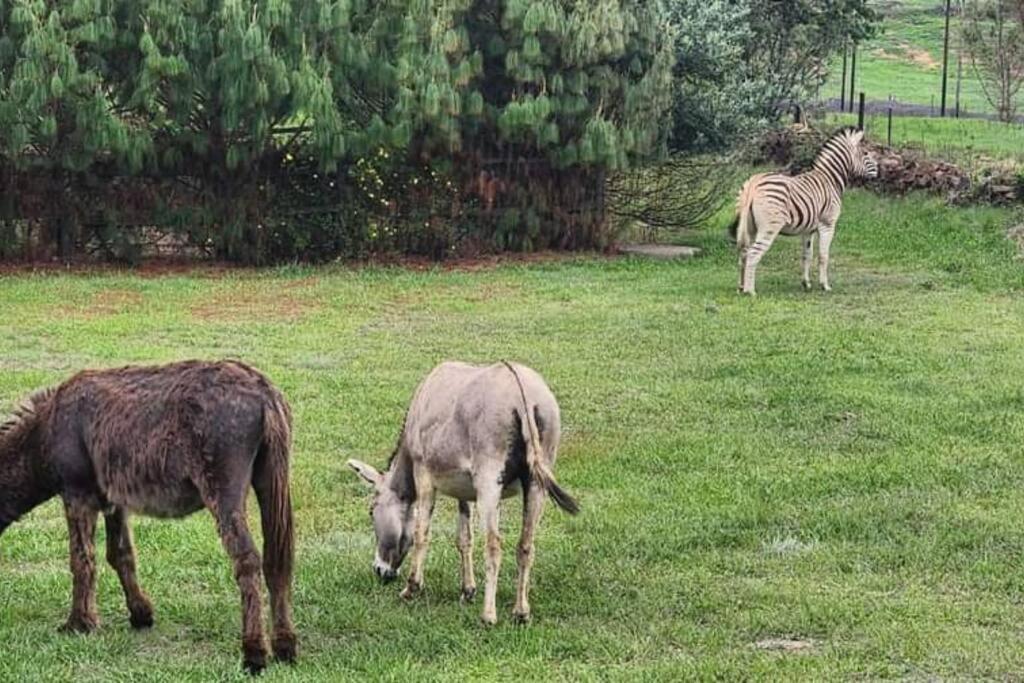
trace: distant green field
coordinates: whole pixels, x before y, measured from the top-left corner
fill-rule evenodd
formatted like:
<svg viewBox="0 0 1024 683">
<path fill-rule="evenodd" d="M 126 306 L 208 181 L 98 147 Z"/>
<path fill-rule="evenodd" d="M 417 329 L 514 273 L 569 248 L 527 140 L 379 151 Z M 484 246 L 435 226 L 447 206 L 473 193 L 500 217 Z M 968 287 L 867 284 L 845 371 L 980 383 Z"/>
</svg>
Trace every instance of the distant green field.
<svg viewBox="0 0 1024 683">
<path fill-rule="evenodd" d="M 944 24 L 943 3 L 939 0 L 876 0 L 873 4 L 883 15 L 880 34 L 858 48 L 855 91 L 864 91 L 868 100 L 886 100 L 891 96 L 901 102 L 932 106 L 938 111 L 940 105 Z M 970 112 L 990 112 L 994 110 L 986 99 L 969 61 L 964 59 L 960 110 Z M 959 47 L 959 18 L 953 17 L 951 28 L 947 109 L 953 109 Z M 832 63 L 828 80 L 820 92 L 821 99 L 839 97 L 842 80 L 842 58 L 840 54 Z"/>
<path fill-rule="evenodd" d="M 954 161 L 977 158 L 983 156 L 1001 159 L 1014 159 L 1024 161 L 1024 126 L 1005 124 L 988 120 L 917 117 L 894 117 L 892 123 L 892 146 L 920 148 L 931 154 Z M 870 139 L 880 143 L 888 141 L 887 119 L 886 115 L 868 115 L 865 120 L 865 128 Z M 829 114 L 825 121 L 830 125 L 848 125 L 856 123 L 857 117 L 852 114 Z"/>
</svg>

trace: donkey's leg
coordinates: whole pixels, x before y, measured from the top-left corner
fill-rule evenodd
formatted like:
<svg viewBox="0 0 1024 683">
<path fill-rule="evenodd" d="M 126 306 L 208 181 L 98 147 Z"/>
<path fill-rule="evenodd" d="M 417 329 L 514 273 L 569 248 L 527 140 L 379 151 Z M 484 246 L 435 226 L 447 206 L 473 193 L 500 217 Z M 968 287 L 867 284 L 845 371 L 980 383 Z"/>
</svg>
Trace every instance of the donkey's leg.
<svg viewBox="0 0 1024 683">
<path fill-rule="evenodd" d="M 476 586 L 472 555 L 473 547 L 473 536 L 471 518 L 471 509 L 468 502 L 459 500 L 458 505 L 457 546 L 460 555 L 461 581 L 462 588 L 460 600 L 465 604 L 473 601 L 476 591 Z"/>
<path fill-rule="evenodd" d="M 814 233 L 812 232 L 803 236 L 803 247 L 801 263 L 802 265 L 802 284 L 805 290 L 811 290 L 811 282 L 810 275 L 813 250 Z"/>
<path fill-rule="evenodd" d="M 518 574 L 516 601 L 513 613 L 516 620 L 521 623 L 527 623 L 530 618 L 529 594 L 530 574 L 534 559 L 534 536 L 544 507 L 545 497 L 543 487 L 535 480 L 528 480 L 524 486 L 523 491 L 523 519 L 521 536 L 517 550 Z"/>
<path fill-rule="evenodd" d="M 287 480 L 263 463 L 263 468 L 255 474 L 253 483 L 260 509 L 264 544 L 263 569 L 269 593 L 273 620 L 272 646 L 275 657 L 280 661 L 295 662 L 298 642 L 292 619 L 291 600 L 291 590 L 294 556 L 294 531 L 293 516 Z"/>
<path fill-rule="evenodd" d="M 830 257 L 830 247 L 835 231 L 835 222 L 824 222 L 820 229 L 819 246 L 819 281 L 820 285 L 824 291 L 831 291 L 828 272 Z"/>
<path fill-rule="evenodd" d="M 502 540 L 499 529 L 500 489 L 496 484 L 493 489 L 478 492 L 477 505 L 482 529 L 485 535 L 486 576 L 483 608 L 481 615 L 481 620 L 484 624 L 492 625 L 497 623 L 496 599 L 498 579 L 500 569 L 502 552 Z"/>
<path fill-rule="evenodd" d="M 91 500 L 75 497 L 64 498 L 65 511 L 69 533 L 70 566 L 73 579 L 73 592 L 71 613 L 61 630 L 68 632 L 88 633 L 96 629 L 98 625 L 95 588 L 96 574 L 95 544 L 94 538 L 99 509 Z"/>
<path fill-rule="evenodd" d="M 414 469 L 414 478 L 417 498 L 414 504 L 415 523 L 414 544 L 412 555 L 411 569 L 406 586 L 400 594 L 403 599 L 411 599 L 420 593 L 424 584 L 423 575 L 423 567 L 429 546 L 431 517 L 433 513 L 435 501 L 435 493 L 432 480 L 426 468 L 416 465 Z"/>
<path fill-rule="evenodd" d="M 107 538 L 107 560 L 117 573 L 124 592 L 130 615 L 130 622 L 133 628 L 150 628 L 153 624 L 153 611 L 151 602 L 139 585 L 137 579 L 135 554 L 131 530 L 128 524 L 127 513 L 123 508 L 116 507 L 112 512 L 105 514 Z"/>
<path fill-rule="evenodd" d="M 261 560 L 246 522 L 245 507 L 245 485 L 234 486 L 229 481 L 220 491 L 212 492 L 213 486 L 199 487 L 205 502 L 214 516 L 222 543 L 234 566 L 234 573 L 241 595 L 242 615 L 243 667 L 251 674 L 259 674 L 266 666 L 267 647 L 264 643 L 260 591 Z M 231 489 L 241 488 L 239 493 Z"/>
</svg>

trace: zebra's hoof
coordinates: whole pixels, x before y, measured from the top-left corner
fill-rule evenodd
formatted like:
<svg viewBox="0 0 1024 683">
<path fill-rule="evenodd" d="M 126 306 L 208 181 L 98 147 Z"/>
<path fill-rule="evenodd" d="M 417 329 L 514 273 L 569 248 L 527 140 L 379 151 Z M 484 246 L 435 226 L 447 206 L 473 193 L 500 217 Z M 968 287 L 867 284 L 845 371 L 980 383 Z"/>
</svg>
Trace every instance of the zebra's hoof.
<svg viewBox="0 0 1024 683">
<path fill-rule="evenodd" d="M 807 291 L 811 291 L 812 289 L 812 283 L 809 281 L 802 281 L 802 285 L 804 290 Z"/>
</svg>

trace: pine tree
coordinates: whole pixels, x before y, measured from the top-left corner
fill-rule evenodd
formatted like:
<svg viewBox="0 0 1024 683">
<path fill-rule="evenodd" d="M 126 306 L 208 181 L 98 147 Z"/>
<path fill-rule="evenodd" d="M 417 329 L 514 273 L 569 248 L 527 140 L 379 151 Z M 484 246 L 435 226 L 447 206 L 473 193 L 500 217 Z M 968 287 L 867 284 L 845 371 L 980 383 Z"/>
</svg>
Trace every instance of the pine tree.
<svg viewBox="0 0 1024 683">
<path fill-rule="evenodd" d="M 663 4 L 656 0 L 408 0 L 392 24 L 401 27 L 390 47 L 378 48 L 394 66 L 395 92 L 384 114 L 389 130 L 410 130 L 413 156 L 438 164 L 457 179 L 459 187 L 470 187 L 486 201 L 498 194 L 515 210 L 491 217 L 498 246 L 594 246 L 604 238 L 604 175 L 661 154 L 669 127 L 666 115 L 672 104 L 673 33 Z"/>
<path fill-rule="evenodd" d="M 48 226 L 63 258 L 69 258 L 73 250 L 80 210 L 70 193 L 73 175 L 87 172 L 97 163 L 120 163 L 133 170 L 140 169 L 153 148 L 148 129 L 137 124 L 113 98 L 107 86 L 111 76 L 109 54 L 117 39 L 114 17 L 115 0 L 74 0 L 66 3 L 53 0 L 28 0 L 0 3 L 0 106 L 0 156 L 32 176 L 48 200 Z"/>
<path fill-rule="evenodd" d="M 136 0 L 121 3 L 122 33 L 136 42 L 124 51 L 123 98 L 146 117 L 159 143 L 158 167 L 165 173 L 182 172 L 200 178 L 207 193 L 215 230 L 212 236 L 224 258 L 258 261 L 264 236 L 260 208 L 266 180 L 264 174 L 288 152 L 288 141 L 296 142 L 307 131 L 314 150 L 328 168 L 345 154 L 346 135 L 330 77 L 330 54 L 352 43 L 347 30 L 349 3 L 296 0 L 214 0 L 202 3 L 183 3 L 172 0 Z"/>
</svg>

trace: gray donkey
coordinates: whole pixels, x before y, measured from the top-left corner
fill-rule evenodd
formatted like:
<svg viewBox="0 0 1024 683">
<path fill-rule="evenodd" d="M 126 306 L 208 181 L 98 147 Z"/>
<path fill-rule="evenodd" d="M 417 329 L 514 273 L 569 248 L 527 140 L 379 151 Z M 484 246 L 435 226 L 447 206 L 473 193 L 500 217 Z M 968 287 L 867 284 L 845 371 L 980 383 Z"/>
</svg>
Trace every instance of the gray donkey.
<svg viewBox="0 0 1024 683">
<path fill-rule="evenodd" d="M 378 545 L 374 565 L 375 572 L 385 583 L 394 579 L 409 549 L 413 545 L 412 569 L 401 597 L 411 599 L 423 588 L 423 566 L 429 542 L 429 528 L 437 491 L 458 499 L 457 543 L 461 559 L 462 601 L 470 602 L 477 593 L 472 562 L 472 534 L 469 503 L 476 500 L 482 528 L 486 535 L 486 583 L 481 620 L 486 624 L 496 624 L 496 590 L 502 550 L 499 528 L 499 500 L 523 492 L 523 528 L 517 552 L 518 578 L 514 616 L 519 622 L 529 621 L 528 587 L 534 552 L 534 536 L 547 493 L 559 507 L 574 515 L 580 510 L 575 500 L 556 484 L 551 468 L 555 460 L 560 436 L 559 405 L 540 375 L 528 367 L 503 363 L 482 367 L 448 361 L 436 367 L 419 386 L 408 411 L 399 441 L 385 473 L 355 459 L 347 463 L 375 489 L 371 512 Z"/>
</svg>

